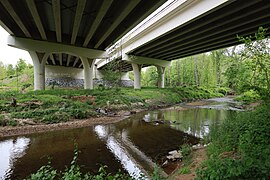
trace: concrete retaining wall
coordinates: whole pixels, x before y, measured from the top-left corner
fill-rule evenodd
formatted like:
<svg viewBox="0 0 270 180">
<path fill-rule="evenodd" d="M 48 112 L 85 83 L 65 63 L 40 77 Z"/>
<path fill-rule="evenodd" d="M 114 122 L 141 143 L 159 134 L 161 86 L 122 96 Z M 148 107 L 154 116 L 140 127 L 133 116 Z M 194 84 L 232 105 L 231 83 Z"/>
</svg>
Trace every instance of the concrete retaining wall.
<svg viewBox="0 0 270 180">
<path fill-rule="evenodd" d="M 51 86 L 54 82 L 56 86 L 63 87 L 80 87 L 78 88 L 84 87 L 84 80 L 83 69 L 73 68 L 70 67 L 52 66 L 47 65 L 45 69 L 46 78 L 45 83 L 46 86 Z M 95 69 L 93 73 L 94 81 L 93 79 L 94 86 L 103 85 L 110 86 L 112 85 L 108 82 L 104 82 L 102 79 L 102 71 L 96 70 Z M 134 84 L 132 80 L 129 79 L 128 73 L 123 73 L 121 79 L 120 85 L 124 87 L 133 87 Z"/>
</svg>

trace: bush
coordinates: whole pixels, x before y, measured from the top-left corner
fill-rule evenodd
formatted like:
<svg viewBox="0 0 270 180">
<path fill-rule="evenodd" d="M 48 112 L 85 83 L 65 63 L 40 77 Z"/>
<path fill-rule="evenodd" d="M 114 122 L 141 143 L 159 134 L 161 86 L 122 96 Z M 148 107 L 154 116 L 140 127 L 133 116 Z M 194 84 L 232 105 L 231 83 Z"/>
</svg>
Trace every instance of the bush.
<svg viewBox="0 0 270 180">
<path fill-rule="evenodd" d="M 244 101 L 242 102 L 249 103 L 254 102 L 260 100 L 261 98 L 259 94 L 253 90 L 248 90 L 250 91 L 245 92 L 241 95 L 236 98 L 235 99 L 239 101 Z"/>
<path fill-rule="evenodd" d="M 270 177 L 270 126 L 270 104 L 267 104 L 253 112 L 249 112 L 241 113 L 236 116 L 226 120 L 223 124 L 218 127 L 214 127 L 210 134 L 212 142 L 208 147 L 209 158 L 200 169 L 197 170 L 198 179 L 251 179 L 249 178 L 258 179 L 269 179 Z"/>
<path fill-rule="evenodd" d="M 70 115 L 68 113 L 59 111 L 52 114 L 49 114 L 44 116 L 41 121 L 47 123 L 47 124 L 54 123 L 65 122 L 69 120 Z"/>
</svg>

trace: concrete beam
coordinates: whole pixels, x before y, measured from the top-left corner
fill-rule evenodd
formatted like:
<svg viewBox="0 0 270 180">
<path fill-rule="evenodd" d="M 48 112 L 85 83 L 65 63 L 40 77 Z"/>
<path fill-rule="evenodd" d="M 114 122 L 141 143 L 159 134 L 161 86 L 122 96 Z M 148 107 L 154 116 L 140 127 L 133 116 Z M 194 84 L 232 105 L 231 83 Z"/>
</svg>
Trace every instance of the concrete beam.
<svg viewBox="0 0 270 180">
<path fill-rule="evenodd" d="M 128 7 L 127 5 L 126 8 L 121 12 L 117 18 L 110 27 L 103 35 L 94 47 L 94 48 L 98 48 L 104 41 L 114 30 L 126 17 L 135 7 L 139 4 L 140 0 L 131 0 L 133 1 L 129 1 Z"/>
<path fill-rule="evenodd" d="M 69 65 L 71 57 L 71 55 L 68 55 L 67 59 L 67 63 L 66 66 L 70 66 Z"/>
<path fill-rule="evenodd" d="M 38 13 L 38 11 L 35 4 L 34 0 L 27 0 L 26 3 L 27 1 L 28 8 L 31 13 L 36 25 L 43 40 L 47 40 L 46 34 L 44 30 L 44 28 L 41 21 L 40 17 Z"/>
<path fill-rule="evenodd" d="M 7 44 L 10 46 L 30 51 L 44 52 L 49 53 L 62 53 L 71 54 L 75 56 L 82 56 L 94 59 L 101 58 L 99 59 L 106 58 L 108 56 L 106 51 L 91 49 L 61 44 L 57 43 L 34 40 L 23 38 L 16 37 L 12 36 L 8 36 L 8 40 Z"/>
<path fill-rule="evenodd" d="M 156 65 L 156 66 L 167 67 L 171 65 L 171 61 L 167 61 L 153 58 L 141 57 L 141 56 L 125 55 L 127 54 L 123 55 L 122 59 L 128 61 L 132 63 L 141 64 Z"/>
<path fill-rule="evenodd" d="M 51 59 L 54 65 L 56 65 L 54 57 L 52 53 L 50 55 L 50 59 Z"/>
<path fill-rule="evenodd" d="M 79 60 L 79 57 L 76 57 L 76 58 L 73 64 L 73 66 L 74 68 Z"/>
<path fill-rule="evenodd" d="M 153 40 L 179 27 L 183 24 L 203 14 L 208 12 L 212 9 L 221 5 L 229 0 L 209 0 L 205 1 L 193 0 L 178 0 L 173 3 L 173 5 L 168 8 L 155 16 L 151 23 L 146 23 L 139 28 L 134 32 L 129 35 L 123 44 L 123 53 L 127 54 L 131 52 L 137 48 L 148 43 Z"/>
<path fill-rule="evenodd" d="M 75 43 L 78 32 L 80 25 L 81 20 L 83 13 L 84 7 L 85 9 L 86 0 L 78 0 L 76 11 L 73 27 L 72 35 L 71 40 L 71 44 L 74 45 Z"/>
<path fill-rule="evenodd" d="M 9 1 L 10 0 L 2 0 L 0 1 L 7 11 L 8 13 L 9 11 L 9 13 L 13 19 L 20 28 L 25 35 L 27 37 L 31 37 L 31 36 L 28 30 L 20 18 L 14 10 L 12 6 Z"/>
<path fill-rule="evenodd" d="M 61 14 L 60 7 L 61 9 L 60 4 L 60 0 L 52 0 L 52 5 L 53 13 L 54 17 L 55 27 L 57 42 L 61 42 L 62 41 L 61 30 Z"/>
<path fill-rule="evenodd" d="M 101 6 L 101 8 L 99 10 L 95 20 L 94 21 L 86 37 L 84 42 L 83 47 L 86 47 L 91 39 L 93 35 L 97 29 L 100 23 L 107 12 L 113 1 L 114 0 L 105 0 Z"/>
</svg>

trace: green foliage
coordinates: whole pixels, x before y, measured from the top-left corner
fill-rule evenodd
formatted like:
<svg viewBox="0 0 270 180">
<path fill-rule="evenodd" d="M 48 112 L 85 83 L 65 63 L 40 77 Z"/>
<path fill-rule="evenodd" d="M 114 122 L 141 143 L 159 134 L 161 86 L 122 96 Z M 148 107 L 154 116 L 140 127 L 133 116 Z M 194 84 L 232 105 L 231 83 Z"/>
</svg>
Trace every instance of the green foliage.
<svg viewBox="0 0 270 180">
<path fill-rule="evenodd" d="M 94 175 L 88 174 L 90 173 L 83 174 L 80 167 L 77 162 L 79 153 L 75 148 L 74 153 L 74 155 L 73 159 L 70 164 L 70 166 L 66 168 L 64 172 L 60 172 L 56 170 L 51 166 L 51 162 L 49 161 L 48 165 L 42 166 L 37 172 L 30 175 L 31 176 L 26 179 L 29 180 L 41 180 L 39 179 L 46 180 L 62 179 L 65 180 L 102 180 L 106 179 L 111 180 L 118 180 L 122 179 L 131 180 L 132 178 L 125 174 L 120 171 L 120 169 L 118 173 L 114 174 L 107 173 L 106 168 L 106 166 L 101 166 L 99 169 L 98 174 Z"/>
<path fill-rule="evenodd" d="M 249 178 L 258 179 L 270 179 L 270 133 L 270 110 L 269 112 L 270 104 L 267 104 L 255 110 L 257 111 L 241 113 L 228 119 L 220 126 L 212 127 L 210 135 L 211 143 L 208 147 L 209 158 L 197 172 L 198 179 L 251 179 Z"/>
<path fill-rule="evenodd" d="M 18 124 L 16 120 L 11 119 L 7 121 L 7 126 L 17 126 L 17 124 Z"/>
<path fill-rule="evenodd" d="M 165 180 L 164 176 L 163 178 L 162 176 L 160 172 L 161 172 L 160 168 L 157 166 L 155 166 L 154 170 L 151 176 L 151 180 Z"/>
<path fill-rule="evenodd" d="M 32 119 L 39 122 L 48 123 L 53 123 L 64 122 L 73 119 L 83 119 L 96 116 L 95 109 L 99 108 L 111 110 L 120 110 L 125 109 L 127 110 L 138 107 L 143 108 L 147 108 L 156 107 L 162 105 L 170 105 L 189 100 L 222 96 L 222 94 L 218 93 L 218 89 L 214 88 L 206 88 L 193 86 L 191 87 L 180 87 L 160 89 L 156 88 L 144 88 L 140 90 L 135 90 L 131 88 L 111 89 L 105 89 L 101 91 L 97 89 L 93 90 L 66 90 L 62 89 L 39 91 L 32 91 L 24 93 L 20 93 L 15 91 L 0 92 L 0 109 L 2 113 L 10 113 L 11 118 L 24 119 Z M 16 97 L 17 103 L 17 107 L 10 106 L 10 102 L 13 97 Z M 80 97 L 85 98 L 93 97 L 94 102 L 88 100 L 84 101 L 80 101 Z M 75 98 L 79 96 L 79 100 Z"/>
<path fill-rule="evenodd" d="M 69 114 L 65 112 L 58 111 L 52 114 L 50 114 L 44 115 L 41 121 L 47 123 L 47 124 L 54 123 L 65 122 L 69 120 L 70 119 L 70 115 Z"/>
<path fill-rule="evenodd" d="M 5 120 L 5 116 L 0 114 L 0 126 L 6 126 L 7 125 L 7 121 Z"/>
<path fill-rule="evenodd" d="M 254 90 L 251 90 L 247 91 L 242 94 L 236 98 L 234 99 L 238 101 L 244 101 L 242 102 L 248 103 L 255 102 L 261 99 L 260 95 L 255 91 Z"/>
<path fill-rule="evenodd" d="M 184 159 L 185 159 L 190 155 L 192 151 L 192 147 L 188 144 L 184 144 L 182 145 L 181 145 L 180 149 Z"/>
<path fill-rule="evenodd" d="M 191 173 L 191 169 L 189 167 L 185 166 L 186 167 L 182 167 L 179 171 L 179 174 L 190 174 Z"/>
<path fill-rule="evenodd" d="M 19 59 L 19 60 L 15 66 L 11 65 L 13 64 L 4 65 L 0 60 L 0 85 L 3 87 L 1 88 L 0 86 L 0 92 L 1 90 L 1 89 L 6 90 L 20 90 L 20 89 L 24 91 L 27 89 L 28 90 L 32 90 L 33 88 L 33 72 L 34 74 L 33 66 L 29 64 L 26 64 L 25 60 L 21 59 Z"/>
<path fill-rule="evenodd" d="M 270 54 L 269 40 L 266 36 L 267 30 L 262 27 L 260 27 L 257 32 L 254 36 L 242 37 L 238 37 L 240 42 L 244 43 L 245 47 L 241 52 L 241 56 L 243 57 L 245 64 L 248 64 L 252 72 L 250 76 L 246 81 L 250 82 L 248 83 L 246 89 L 252 89 L 257 91 L 261 96 L 265 98 L 269 98 L 270 92 Z"/>
<path fill-rule="evenodd" d="M 103 86 L 112 87 L 116 87 L 120 86 L 119 81 L 121 78 L 121 69 L 120 62 L 118 61 L 112 61 L 108 63 L 105 70 L 102 73 L 103 77 L 101 78 L 105 81 L 104 82 Z"/>
<path fill-rule="evenodd" d="M 27 180 L 54 180 L 57 176 L 57 171 L 53 169 L 52 165 L 51 167 L 51 162 L 49 162 L 48 165 L 42 166 L 36 173 L 32 174 L 31 175 Z"/>
</svg>

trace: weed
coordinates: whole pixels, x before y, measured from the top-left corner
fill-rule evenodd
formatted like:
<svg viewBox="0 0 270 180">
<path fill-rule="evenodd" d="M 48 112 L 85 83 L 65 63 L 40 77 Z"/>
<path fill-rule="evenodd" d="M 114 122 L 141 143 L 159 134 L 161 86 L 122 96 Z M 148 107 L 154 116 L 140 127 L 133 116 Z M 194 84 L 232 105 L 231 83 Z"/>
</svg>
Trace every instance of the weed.
<svg viewBox="0 0 270 180">
<path fill-rule="evenodd" d="M 182 144 L 180 148 L 184 159 L 188 157 L 191 153 L 192 151 L 192 147 L 191 146 L 187 144 L 183 144 L 183 146 Z"/>
<path fill-rule="evenodd" d="M 179 174 L 190 174 L 191 173 L 191 169 L 189 167 L 185 166 L 186 167 L 182 167 L 179 171 Z"/>
</svg>

